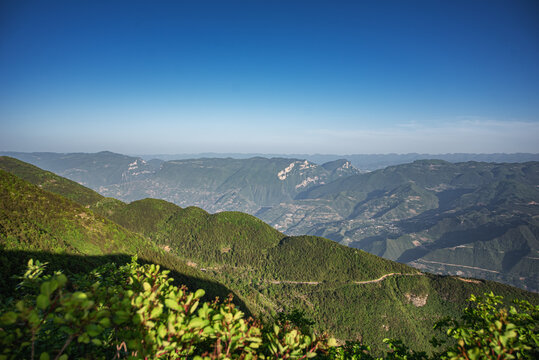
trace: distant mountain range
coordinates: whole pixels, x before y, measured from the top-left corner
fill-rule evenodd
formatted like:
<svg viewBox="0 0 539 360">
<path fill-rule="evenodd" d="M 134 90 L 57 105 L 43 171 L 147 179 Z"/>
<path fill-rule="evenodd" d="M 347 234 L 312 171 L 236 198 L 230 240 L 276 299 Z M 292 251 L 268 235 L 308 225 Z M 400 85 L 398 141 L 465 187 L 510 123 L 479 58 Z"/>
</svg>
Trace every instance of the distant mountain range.
<svg viewBox="0 0 539 360">
<path fill-rule="evenodd" d="M 260 157 L 247 159 L 217 158 L 208 158 L 164 161 L 158 160 L 146 161 L 142 159 L 109 152 L 101 152 L 94 154 L 77 153 L 69 154 L 43 153 L 9 153 L 14 157 L 73 180 L 102 194 L 128 202 L 148 197 L 158 198 L 173 202 L 181 206 L 198 206 L 212 212 L 234 210 L 253 213 L 263 207 L 291 201 L 301 192 L 316 185 L 326 184 L 336 179 L 360 173 L 345 159 L 331 161 L 320 166 L 306 160 L 278 158 L 269 159 Z"/>
<path fill-rule="evenodd" d="M 339 339 L 361 340 L 376 347 L 386 337 L 405 338 L 408 345 L 421 350 L 433 350 L 428 341 L 432 334 L 432 324 L 443 316 L 456 316 L 471 293 L 480 294 L 491 291 L 510 300 L 516 297 L 538 303 L 539 295 L 498 283 L 474 279 L 425 274 L 409 266 L 388 260 L 315 236 L 287 236 L 253 216 L 238 212 L 209 213 L 197 207 L 183 208 L 164 200 L 144 199 L 127 204 L 115 199 L 105 197 L 77 183 L 13 158 L 0 156 L 0 301 L 7 301 L 18 281 L 12 276 L 21 274 L 28 259 L 34 258 L 49 262 L 49 270 L 62 269 L 71 273 L 89 272 L 93 267 L 113 261 L 126 263 L 131 255 L 137 254 L 141 260 L 159 264 L 171 270 L 173 278 L 193 289 L 203 287 L 210 298 L 233 292 L 242 309 L 262 319 L 272 318 L 280 310 L 304 309 L 307 316 L 315 320 L 317 329 L 328 331 Z M 343 166 L 338 163 L 323 169 L 329 173 Z M 99 167 L 97 161 L 88 161 L 86 166 Z M 123 161 L 121 156 L 113 155 L 115 161 Z M 326 184 L 312 190 L 321 191 Z"/>
<path fill-rule="evenodd" d="M 370 171 L 384 168 L 388 166 L 410 163 L 417 160 L 437 159 L 456 163 L 470 161 L 503 163 L 510 162 L 520 162 L 539 161 L 539 154 L 527 153 L 495 153 L 489 154 L 467 153 L 427 154 L 412 153 L 404 154 L 351 154 L 345 155 L 323 154 L 278 154 L 250 153 L 198 153 L 196 154 L 162 154 L 136 155 L 146 160 L 160 159 L 165 161 L 183 159 L 206 158 L 226 158 L 245 159 L 254 157 L 277 158 L 285 158 L 304 159 L 319 164 L 325 163 L 344 158 L 351 162 L 353 166 L 363 171 Z"/>
<path fill-rule="evenodd" d="M 434 273 L 475 277 L 500 281 L 535 291 L 539 291 L 539 162 L 491 163 L 470 161 L 455 163 L 439 160 L 422 160 L 365 173 L 357 169 L 348 160 L 340 159 L 318 165 L 305 159 L 255 157 L 250 159 L 210 158 L 165 161 L 150 160 L 107 152 L 94 154 L 17 153 L 11 155 L 76 181 L 105 195 L 129 202 L 149 197 L 164 199 L 183 207 L 198 206 L 210 212 L 239 211 L 250 213 L 289 235 L 317 235 Z M 500 154 L 491 156 L 512 156 Z"/>
</svg>

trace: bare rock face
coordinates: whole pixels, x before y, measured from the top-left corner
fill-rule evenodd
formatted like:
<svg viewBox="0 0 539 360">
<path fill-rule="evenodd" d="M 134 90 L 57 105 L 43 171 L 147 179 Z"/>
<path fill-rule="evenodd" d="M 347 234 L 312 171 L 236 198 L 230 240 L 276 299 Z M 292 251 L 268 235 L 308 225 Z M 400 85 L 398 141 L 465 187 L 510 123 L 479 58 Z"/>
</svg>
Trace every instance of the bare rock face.
<svg viewBox="0 0 539 360">
<path fill-rule="evenodd" d="M 428 294 L 422 295 L 415 295 L 410 293 L 406 293 L 405 296 L 407 300 L 415 306 L 417 307 L 421 307 L 426 305 L 428 297 Z"/>
</svg>

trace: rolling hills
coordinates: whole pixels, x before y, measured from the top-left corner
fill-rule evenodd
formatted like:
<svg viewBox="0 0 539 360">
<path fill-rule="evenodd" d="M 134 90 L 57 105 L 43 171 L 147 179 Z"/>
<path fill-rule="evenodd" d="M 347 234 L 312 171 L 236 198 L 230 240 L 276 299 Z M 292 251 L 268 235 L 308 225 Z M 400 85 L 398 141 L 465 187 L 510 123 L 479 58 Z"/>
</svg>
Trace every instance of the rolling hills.
<svg viewBox="0 0 539 360">
<path fill-rule="evenodd" d="M 275 312 L 297 308 L 305 309 L 307 315 L 315 320 L 319 330 L 326 330 L 340 339 L 358 339 L 370 344 L 380 344 L 384 337 L 403 337 L 420 349 L 431 350 L 429 342 L 432 323 L 443 316 L 458 314 L 469 294 L 490 291 L 503 295 L 509 300 L 517 296 L 538 303 L 538 295 L 494 282 L 426 274 L 406 265 L 394 262 L 315 236 L 287 236 L 251 215 L 235 212 L 212 214 L 195 207 L 182 208 L 162 200 L 146 199 L 126 204 L 116 200 L 95 196 L 95 202 L 84 205 L 43 189 L 39 185 L 61 179 L 55 175 L 12 159 L 1 158 L 2 169 L 0 173 L 2 205 L 0 227 L 2 278 L 6 279 L 22 267 L 16 264 L 36 254 L 52 262 L 68 263 L 72 272 L 88 269 L 83 263 L 90 261 L 111 261 L 111 256 L 130 255 L 137 253 L 148 261 L 159 263 L 175 270 L 181 281 L 187 281 L 191 288 L 213 286 L 213 294 L 220 294 L 227 289 L 236 293 L 243 306 L 259 317 L 269 319 Z M 12 166 L 16 173 L 22 174 L 35 185 L 5 171 Z M 67 181 L 72 191 L 82 193 L 84 187 Z M 67 193 L 65 186 L 49 190 Z M 9 288 L 13 283 L 5 283 L 3 288 Z"/>
</svg>

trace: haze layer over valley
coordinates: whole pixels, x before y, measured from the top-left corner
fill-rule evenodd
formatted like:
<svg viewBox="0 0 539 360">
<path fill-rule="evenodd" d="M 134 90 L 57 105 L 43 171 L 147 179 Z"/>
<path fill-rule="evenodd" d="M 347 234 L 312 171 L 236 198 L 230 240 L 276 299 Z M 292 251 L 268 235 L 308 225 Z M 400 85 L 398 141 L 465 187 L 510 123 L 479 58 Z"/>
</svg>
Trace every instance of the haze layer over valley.
<svg viewBox="0 0 539 360">
<path fill-rule="evenodd" d="M 97 191 L 103 195 L 129 202 L 148 197 L 163 199 L 183 207 L 198 206 L 210 212 L 239 211 L 254 215 L 288 235 L 317 235 L 431 272 L 497 280 L 535 291 L 539 290 L 539 162 L 491 163 L 470 161 L 455 163 L 438 160 L 421 160 L 365 173 L 345 159 L 334 160 L 320 165 L 304 159 L 254 157 L 246 159 L 218 158 L 187 159 L 166 161 L 156 159 L 150 160 L 107 152 L 94 154 L 6 153 L 76 181 Z M 490 155 L 499 158 L 527 160 L 537 155 L 499 155 Z"/>
</svg>

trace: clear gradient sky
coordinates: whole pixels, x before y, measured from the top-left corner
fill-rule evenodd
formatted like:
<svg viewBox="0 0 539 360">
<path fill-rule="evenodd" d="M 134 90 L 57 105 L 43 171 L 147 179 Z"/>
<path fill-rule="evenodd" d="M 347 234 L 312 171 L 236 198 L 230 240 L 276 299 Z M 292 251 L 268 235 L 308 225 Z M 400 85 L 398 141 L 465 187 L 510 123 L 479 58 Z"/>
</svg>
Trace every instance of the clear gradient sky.
<svg viewBox="0 0 539 360">
<path fill-rule="evenodd" d="M 356 153 L 539 152 L 539 1 L 535 0 L 317 1 L 204 1 L 57 1 L 1 0 L 0 5 L 0 151 L 94 152 L 104 150 L 133 154 L 219 152 L 300 153 Z"/>
</svg>

